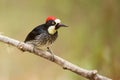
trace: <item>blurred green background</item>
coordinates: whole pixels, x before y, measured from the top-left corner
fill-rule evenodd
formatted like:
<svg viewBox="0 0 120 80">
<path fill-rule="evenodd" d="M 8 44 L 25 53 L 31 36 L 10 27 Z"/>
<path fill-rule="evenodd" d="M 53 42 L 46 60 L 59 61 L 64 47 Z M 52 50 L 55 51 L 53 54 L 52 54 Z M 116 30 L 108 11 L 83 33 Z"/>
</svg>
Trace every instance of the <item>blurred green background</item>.
<svg viewBox="0 0 120 80">
<path fill-rule="evenodd" d="M 62 23 L 69 25 L 69 27 L 67 28 L 61 28 L 59 31 L 59 37 L 55 43 L 52 48 L 55 54 L 81 67 L 87 69 L 91 70 L 96 69 L 100 72 L 99 73 L 103 75 L 111 78 L 114 80 L 120 80 L 120 0 L 0 0 L 0 33 L 4 34 L 5 35 L 18 40 L 23 41 L 28 33 L 36 26 L 40 24 L 44 23 L 47 16 L 52 15 L 56 16 L 61 19 Z M 84 78 L 69 71 L 63 70 L 62 68 L 55 64 L 42 58 L 27 52 L 24 53 L 12 46 L 0 42 L 0 80 L 88 80 Z"/>
</svg>

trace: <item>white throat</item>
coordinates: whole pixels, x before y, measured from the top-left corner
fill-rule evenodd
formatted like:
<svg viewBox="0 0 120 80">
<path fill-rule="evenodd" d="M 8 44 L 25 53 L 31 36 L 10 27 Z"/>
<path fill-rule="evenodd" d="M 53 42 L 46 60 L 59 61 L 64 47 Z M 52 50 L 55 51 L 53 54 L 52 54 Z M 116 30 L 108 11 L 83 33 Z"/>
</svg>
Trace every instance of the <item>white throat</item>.
<svg viewBox="0 0 120 80">
<path fill-rule="evenodd" d="M 55 30 L 55 26 L 50 26 L 48 29 L 48 33 L 53 35 L 57 30 Z"/>
</svg>

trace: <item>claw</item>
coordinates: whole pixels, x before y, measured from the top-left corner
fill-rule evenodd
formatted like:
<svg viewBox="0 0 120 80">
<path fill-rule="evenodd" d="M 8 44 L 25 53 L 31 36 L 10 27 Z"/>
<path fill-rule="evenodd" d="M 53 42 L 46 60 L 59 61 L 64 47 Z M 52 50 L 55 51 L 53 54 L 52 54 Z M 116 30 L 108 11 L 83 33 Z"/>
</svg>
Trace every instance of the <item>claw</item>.
<svg viewBox="0 0 120 80">
<path fill-rule="evenodd" d="M 51 60 L 54 61 L 54 52 L 53 54 L 52 49 L 51 51 L 49 47 L 47 47 L 47 51 L 50 52 L 51 56 Z"/>
</svg>

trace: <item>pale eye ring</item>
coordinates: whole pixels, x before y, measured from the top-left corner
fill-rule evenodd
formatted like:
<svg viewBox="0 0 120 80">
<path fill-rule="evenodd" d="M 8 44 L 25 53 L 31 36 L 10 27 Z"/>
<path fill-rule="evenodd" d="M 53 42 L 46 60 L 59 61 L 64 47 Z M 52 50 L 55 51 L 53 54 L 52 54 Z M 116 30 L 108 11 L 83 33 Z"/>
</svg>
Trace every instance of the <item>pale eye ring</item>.
<svg viewBox="0 0 120 80">
<path fill-rule="evenodd" d="M 57 24 L 53 21 L 50 23 L 53 25 Z"/>
</svg>

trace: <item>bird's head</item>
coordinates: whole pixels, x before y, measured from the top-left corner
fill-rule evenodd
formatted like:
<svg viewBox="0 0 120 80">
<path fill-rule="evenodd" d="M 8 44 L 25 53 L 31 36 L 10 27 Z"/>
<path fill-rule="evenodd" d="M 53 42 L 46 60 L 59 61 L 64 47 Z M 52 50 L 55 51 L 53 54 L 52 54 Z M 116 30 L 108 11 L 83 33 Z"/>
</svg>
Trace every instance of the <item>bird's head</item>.
<svg viewBox="0 0 120 80">
<path fill-rule="evenodd" d="M 61 23 L 61 20 L 53 16 L 49 16 L 46 20 L 46 24 L 45 22 L 46 26 L 48 26 L 48 30 L 49 34 L 53 34 L 56 33 L 57 30 L 61 27 L 67 27 L 67 26 Z"/>
</svg>

